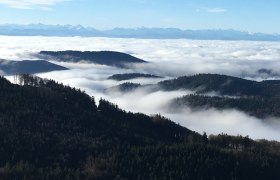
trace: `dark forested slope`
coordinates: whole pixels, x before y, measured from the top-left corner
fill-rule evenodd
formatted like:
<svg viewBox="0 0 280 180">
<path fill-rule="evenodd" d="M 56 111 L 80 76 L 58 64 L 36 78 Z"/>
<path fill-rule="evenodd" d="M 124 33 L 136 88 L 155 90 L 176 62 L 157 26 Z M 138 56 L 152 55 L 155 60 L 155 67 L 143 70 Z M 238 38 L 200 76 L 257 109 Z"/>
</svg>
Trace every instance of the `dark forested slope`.
<svg viewBox="0 0 280 180">
<path fill-rule="evenodd" d="M 226 97 L 211 96 L 197 95 L 188 95 L 174 99 L 170 104 L 169 107 L 174 111 L 182 110 L 182 108 L 190 107 L 195 110 L 198 110 L 211 108 L 215 108 L 219 110 L 230 109 L 236 109 L 244 112 L 250 115 L 255 116 L 259 118 L 272 117 L 280 117 L 280 97 L 253 97 L 255 96 L 249 97 L 232 98 Z"/>
<path fill-rule="evenodd" d="M 266 141 L 258 142 L 253 141 L 246 137 L 235 137 L 224 135 L 213 136 L 209 137 L 200 135 L 178 125 L 158 115 L 152 117 L 141 114 L 134 114 L 120 109 L 115 105 L 105 100 L 100 100 L 98 107 L 94 99 L 79 90 L 62 85 L 50 80 L 44 80 L 31 76 L 26 75 L 18 77 L 24 86 L 13 85 L 4 78 L 0 78 L 0 179 L 7 179 L 280 179 L 279 171 L 280 165 L 279 143 Z"/>
<path fill-rule="evenodd" d="M 193 90 L 195 93 L 200 94 L 210 93 L 214 92 L 218 95 L 239 96 L 254 96 L 271 97 L 280 96 L 280 85 L 279 81 L 275 80 L 263 81 L 259 82 L 240 78 L 231 76 L 215 74 L 198 74 L 196 75 L 188 76 L 184 76 L 173 79 L 167 80 L 162 81 L 157 84 L 149 85 L 154 87 L 154 90 L 162 90 L 167 91 L 182 90 L 184 89 L 189 90 Z M 140 88 L 141 86 L 137 87 Z"/>
<path fill-rule="evenodd" d="M 125 67 L 126 64 L 137 63 L 145 63 L 147 62 L 143 60 L 130 55 L 125 53 L 112 51 L 75 51 L 69 50 L 67 51 L 42 51 L 39 53 L 39 57 L 54 60 L 66 62 L 79 62 L 84 61 L 97 64 L 113 66 L 121 67 Z"/>
</svg>

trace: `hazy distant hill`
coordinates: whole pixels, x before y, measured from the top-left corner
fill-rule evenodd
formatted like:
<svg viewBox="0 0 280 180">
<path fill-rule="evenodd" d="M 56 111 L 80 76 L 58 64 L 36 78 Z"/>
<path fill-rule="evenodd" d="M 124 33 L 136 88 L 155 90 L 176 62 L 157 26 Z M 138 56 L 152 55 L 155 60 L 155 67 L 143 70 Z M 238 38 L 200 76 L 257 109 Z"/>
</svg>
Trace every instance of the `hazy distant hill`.
<svg viewBox="0 0 280 180">
<path fill-rule="evenodd" d="M 275 80 L 263 81 L 259 82 L 240 78 L 231 76 L 215 74 L 198 74 L 196 75 L 188 76 L 184 76 L 173 79 L 167 80 L 162 81 L 156 84 L 147 85 L 143 86 L 138 86 L 137 88 L 145 87 L 149 87 L 149 86 L 155 90 L 173 91 L 180 90 L 191 90 L 198 94 L 212 93 L 213 92 L 221 96 L 258 96 L 267 97 L 280 96 L 280 85 L 279 81 Z M 124 85 L 122 89 L 126 89 Z"/>
<path fill-rule="evenodd" d="M 260 117 L 260 118 L 273 116 L 280 117 L 280 85 L 279 80 L 273 80 L 258 82 L 224 75 L 210 74 L 200 74 L 198 75 L 181 77 L 176 79 L 163 81 L 159 83 L 159 89 L 163 89 L 168 91 L 182 89 L 187 89 L 195 91 L 195 94 L 177 98 L 172 101 L 170 107 L 174 110 L 189 107 L 196 109 L 207 108 L 214 108 L 222 110 L 225 109 L 236 109 L 247 113 L 253 116 Z M 207 93 L 212 93 L 212 96 L 207 96 Z M 235 97 L 228 97 L 233 96 Z"/>
<path fill-rule="evenodd" d="M 180 77 L 175 79 L 170 80 L 166 80 L 158 83 L 159 88 L 167 91 L 183 89 L 193 90 L 197 93 L 202 94 L 202 93 L 215 92 L 221 95 L 240 96 L 267 96 L 265 97 L 274 96 L 280 96 L 280 85 L 276 85 L 272 83 L 260 82 L 230 76 L 215 74 L 199 74 L 197 75 Z"/>
<path fill-rule="evenodd" d="M 109 94 L 118 93 L 127 93 L 137 89 L 137 88 L 141 87 L 141 84 L 135 83 L 127 82 L 125 83 L 119 84 L 119 85 L 108 88 L 103 91 L 106 93 L 111 93 Z"/>
<path fill-rule="evenodd" d="M 69 62 L 77 62 L 86 61 L 90 63 L 113 66 L 121 67 L 125 67 L 126 64 L 137 63 L 145 63 L 147 62 L 143 60 L 130 55 L 125 53 L 112 51 L 74 51 L 68 50 L 70 51 L 41 51 L 38 56 L 45 58 L 58 61 Z"/>
<path fill-rule="evenodd" d="M 32 60 L 14 61 L 4 60 L 0 60 L 0 70 L 9 75 L 11 74 L 20 73 L 27 73 L 31 74 L 38 73 L 46 72 L 63 70 L 67 70 L 67 68 L 51 63 L 47 61 L 41 60 Z"/>
<path fill-rule="evenodd" d="M 150 74 L 134 73 L 128 73 L 124 74 L 115 74 L 107 78 L 110 79 L 120 81 L 128 80 L 132 79 L 141 78 L 162 78 L 162 77 Z"/>
<path fill-rule="evenodd" d="M 220 110 L 229 109 L 236 109 L 260 118 L 272 116 L 280 117 L 280 85 L 279 80 L 273 80 L 258 82 L 225 75 L 211 74 L 199 74 L 197 75 L 180 77 L 175 79 L 162 81 L 156 84 L 141 86 L 140 84 L 124 83 L 107 89 L 106 92 L 110 93 L 117 92 L 129 93 L 130 92 L 141 88 L 148 93 L 160 90 L 168 91 L 185 90 L 190 90 L 194 92 L 194 94 L 176 98 L 168 105 L 169 110 L 175 111 L 180 110 L 183 108 L 190 107 L 194 109 L 202 109 L 215 108 Z"/>
<path fill-rule="evenodd" d="M 222 30 L 218 29 L 210 30 L 184 30 L 173 28 L 144 28 L 146 27 L 138 28 L 117 28 L 109 30 L 99 30 L 89 27 L 84 27 L 80 25 L 75 26 L 67 25 L 54 25 L 34 24 L 24 25 L 8 24 L 0 25 L 0 35 L 21 36 L 72 36 L 95 37 L 105 37 L 128 38 L 136 38 L 159 39 L 180 39 L 182 38 L 187 39 L 210 40 L 242 40 L 265 41 L 280 41 L 280 35 L 278 34 L 251 33 L 234 30 Z"/>
<path fill-rule="evenodd" d="M 265 97 L 267 98 L 257 96 L 232 98 L 224 96 L 225 97 L 213 96 L 195 95 L 188 95 L 178 98 L 174 99 L 169 105 L 172 111 L 179 111 L 183 108 L 191 108 L 195 110 L 199 110 L 203 109 L 214 108 L 220 110 L 231 109 L 235 109 L 244 112 L 248 114 L 259 118 L 272 117 L 280 117 L 280 96 L 270 97 Z"/>
</svg>

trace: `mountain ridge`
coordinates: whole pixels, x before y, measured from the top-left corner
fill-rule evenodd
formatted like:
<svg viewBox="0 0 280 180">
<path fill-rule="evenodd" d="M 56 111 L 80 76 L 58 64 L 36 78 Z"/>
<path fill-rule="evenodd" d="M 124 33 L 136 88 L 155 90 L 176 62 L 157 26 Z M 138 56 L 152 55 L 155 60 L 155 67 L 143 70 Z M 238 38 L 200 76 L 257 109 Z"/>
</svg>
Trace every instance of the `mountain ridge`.
<svg viewBox="0 0 280 180">
<path fill-rule="evenodd" d="M 71 36 L 94 37 L 99 37 L 122 38 L 132 38 L 155 39 L 183 39 L 206 40 L 238 40 L 261 41 L 280 41 L 280 35 L 278 34 L 252 33 L 241 31 L 229 29 L 225 30 L 221 29 L 199 30 L 185 30 L 174 28 L 148 28 L 144 27 L 138 28 L 116 28 L 108 30 L 100 30 L 90 27 L 84 27 L 80 25 L 73 26 L 71 25 L 55 25 L 33 24 L 26 25 L 8 24 L 2 24 L 0 27 L 0 35 L 19 36 Z"/>
<path fill-rule="evenodd" d="M 268 83 L 265 81 L 260 82 L 241 78 L 232 76 L 217 74 L 199 74 L 195 75 L 189 76 L 184 76 L 169 80 L 162 81 L 158 83 L 159 87 L 166 91 L 184 89 L 192 90 L 196 91 L 196 93 L 200 94 L 212 92 L 216 92 L 221 95 L 236 96 L 262 96 L 266 97 L 273 96 L 280 96 L 280 86 L 276 84 Z"/>
<path fill-rule="evenodd" d="M 159 83 L 146 85 L 144 87 L 152 87 L 154 91 L 159 90 L 167 91 L 186 90 L 190 90 L 197 94 L 204 94 L 214 92 L 218 95 L 223 96 L 261 96 L 265 97 L 280 96 L 280 85 L 278 81 L 272 81 L 274 80 L 266 81 L 262 81 L 260 82 L 241 78 L 227 75 L 215 74 L 197 74 L 195 75 L 183 76 L 167 80 L 161 81 Z M 139 86 L 139 89 L 144 86 Z M 124 85 L 122 89 L 125 87 Z"/>
<path fill-rule="evenodd" d="M 146 79 L 153 78 L 163 78 L 163 77 L 151 74 L 137 73 L 126 73 L 122 74 L 115 74 L 111 76 L 110 75 L 107 79 L 111 80 L 122 81 L 134 79 L 141 78 L 148 78 Z"/>
<path fill-rule="evenodd" d="M 40 51 L 36 56 L 40 58 L 53 60 L 57 61 L 68 62 L 77 62 L 86 61 L 90 63 L 105 65 L 121 67 L 121 68 L 125 68 L 127 64 L 136 63 L 146 63 L 148 62 L 141 59 L 126 53 L 114 51 L 79 51 L 67 50 L 65 51 Z"/>
</svg>

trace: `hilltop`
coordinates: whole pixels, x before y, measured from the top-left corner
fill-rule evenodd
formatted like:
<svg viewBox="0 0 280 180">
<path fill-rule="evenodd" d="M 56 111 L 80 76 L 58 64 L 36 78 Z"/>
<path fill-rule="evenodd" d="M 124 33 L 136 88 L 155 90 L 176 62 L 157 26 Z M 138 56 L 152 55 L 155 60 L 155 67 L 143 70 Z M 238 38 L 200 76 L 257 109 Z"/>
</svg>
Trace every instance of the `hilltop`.
<svg viewBox="0 0 280 180">
<path fill-rule="evenodd" d="M 54 71 L 68 70 L 66 68 L 47 61 L 41 60 L 26 60 L 18 61 L 4 60 L 0 60 L 0 70 L 4 72 L 7 75 L 19 74 L 26 73 L 32 74 L 39 73 Z"/>
<path fill-rule="evenodd" d="M 122 68 L 126 66 L 127 64 L 140 63 L 145 63 L 147 62 L 143 60 L 135 57 L 131 55 L 125 53 L 112 51 L 75 51 L 69 50 L 67 51 L 42 51 L 39 53 L 39 57 L 45 58 L 58 61 L 69 62 L 78 62 L 85 61 L 89 63 L 90 63 L 113 66 L 122 67 Z"/>
</svg>

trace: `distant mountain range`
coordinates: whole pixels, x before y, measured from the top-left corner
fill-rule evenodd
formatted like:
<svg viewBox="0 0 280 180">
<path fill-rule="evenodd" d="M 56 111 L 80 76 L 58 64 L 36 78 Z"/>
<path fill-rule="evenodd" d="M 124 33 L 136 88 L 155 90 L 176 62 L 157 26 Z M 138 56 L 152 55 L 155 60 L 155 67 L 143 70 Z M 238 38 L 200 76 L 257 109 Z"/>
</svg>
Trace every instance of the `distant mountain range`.
<svg viewBox="0 0 280 180">
<path fill-rule="evenodd" d="M 99 30 L 89 27 L 84 27 L 80 25 L 75 26 L 67 25 L 55 25 L 33 24 L 25 25 L 5 24 L 0 26 L 0 35 L 17 36 L 71 36 L 94 37 L 102 37 L 125 38 L 133 38 L 156 39 L 185 39 L 208 40 L 240 40 L 263 41 L 280 41 L 280 34 L 249 33 L 247 32 L 229 29 L 230 30 L 213 29 L 215 30 L 183 30 L 175 28 L 147 28 L 143 27 L 139 28 L 116 28 L 109 30 Z"/>
<path fill-rule="evenodd" d="M 63 70 L 67 70 L 67 68 L 54 64 L 44 60 L 30 60 L 16 61 L 4 60 L 0 60 L 0 71 L 3 71 L 6 75 L 10 75 L 18 73 L 19 74 L 26 73 L 30 74 L 41 73 L 46 72 Z"/>
</svg>

